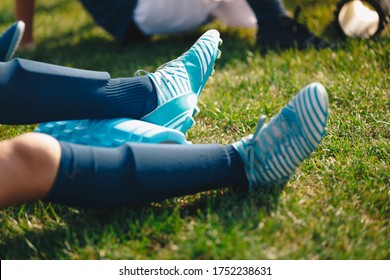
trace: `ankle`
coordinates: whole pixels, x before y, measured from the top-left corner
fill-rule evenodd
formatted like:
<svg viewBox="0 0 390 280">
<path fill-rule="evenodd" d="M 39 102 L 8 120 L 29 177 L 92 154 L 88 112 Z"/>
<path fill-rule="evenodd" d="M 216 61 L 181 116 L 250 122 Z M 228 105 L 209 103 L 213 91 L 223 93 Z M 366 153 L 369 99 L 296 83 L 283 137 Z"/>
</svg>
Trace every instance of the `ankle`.
<svg viewBox="0 0 390 280">
<path fill-rule="evenodd" d="M 152 111 L 157 107 L 157 92 L 151 80 L 146 76 L 141 76 L 139 77 L 111 79 L 106 86 L 106 91 L 107 105 L 109 110 L 112 111 L 112 117 L 124 117 L 136 119 L 139 119 Z"/>
<path fill-rule="evenodd" d="M 238 189 L 243 188 L 247 188 L 249 184 L 247 176 L 245 169 L 244 162 L 240 154 L 234 145 L 228 145 L 225 150 L 230 163 L 231 169 L 230 177 L 228 181 L 228 185 L 229 183 L 233 188 Z"/>
</svg>

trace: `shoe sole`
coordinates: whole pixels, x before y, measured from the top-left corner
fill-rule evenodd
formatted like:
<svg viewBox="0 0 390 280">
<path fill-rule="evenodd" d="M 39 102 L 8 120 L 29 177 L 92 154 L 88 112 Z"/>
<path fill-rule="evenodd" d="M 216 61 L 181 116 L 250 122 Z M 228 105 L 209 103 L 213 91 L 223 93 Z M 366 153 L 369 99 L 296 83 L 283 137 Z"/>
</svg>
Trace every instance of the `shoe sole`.
<svg viewBox="0 0 390 280">
<path fill-rule="evenodd" d="M 60 141 L 69 142 L 79 144 L 106 147 L 116 147 L 128 142 L 151 143 L 191 144 L 185 138 L 184 134 L 178 131 L 137 120 L 127 119 L 110 119 L 108 120 L 86 120 L 64 121 L 41 123 L 35 131 L 50 135 Z"/>
</svg>

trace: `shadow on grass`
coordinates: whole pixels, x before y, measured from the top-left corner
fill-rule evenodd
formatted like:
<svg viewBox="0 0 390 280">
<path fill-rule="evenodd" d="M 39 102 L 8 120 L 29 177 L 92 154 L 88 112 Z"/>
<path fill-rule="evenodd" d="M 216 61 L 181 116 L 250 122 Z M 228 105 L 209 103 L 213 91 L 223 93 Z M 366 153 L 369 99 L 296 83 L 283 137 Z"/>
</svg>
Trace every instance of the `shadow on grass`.
<svg viewBox="0 0 390 280">
<path fill-rule="evenodd" d="M 43 207 L 46 211 L 38 210 L 46 213 L 53 212 L 56 222 L 47 222 L 41 230 L 31 229 L 24 229 L 11 237 L 3 238 L 0 248 L 0 259 L 71 259 L 75 255 L 79 258 L 83 258 L 83 254 L 79 255 L 79 250 L 88 250 L 88 248 L 97 248 L 97 251 L 88 253 L 88 258 L 97 259 L 101 258 L 98 251 L 99 245 L 110 246 L 111 242 L 122 243 L 126 246 L 131 242 L 142 242 L 147 235 L 149 244 L 158 244 L 159 250 L 170 243 L 172 236 L 176 236 L 182 227 L 176 225 L 179 220 L 202 220 L 211 212 L 218 217 L 219 226 L 226 229 L 239 225 L 243 225 L 243 229 L 255 228 L 259 223 L 259 219 L 272 213 L 277 207 L 280 189 L 270 192 L 252 192 L 224 189 L 217 191 L 212 191 L 189 197 L 190 202 L 179 202 L 187 199 L 186 197 L 164 201 L 141 207 L 97 210 L 69 208 L 47 204 L 41 204 L 37 207 Z M 37 204 L 32 203 L 25 206 L 23 215 L 27 217 L 36 215 Z M 13 212 L 9 211 L 9 215 L 14 215 L 16 220 L 20 212 L 18 207 Z M 39 217 L 43 222 L 47 217 Z M 100 240 L 109 236 L 108 240 Z M 152 252 L 155 248 L 149 248 Z"/>
</svg>

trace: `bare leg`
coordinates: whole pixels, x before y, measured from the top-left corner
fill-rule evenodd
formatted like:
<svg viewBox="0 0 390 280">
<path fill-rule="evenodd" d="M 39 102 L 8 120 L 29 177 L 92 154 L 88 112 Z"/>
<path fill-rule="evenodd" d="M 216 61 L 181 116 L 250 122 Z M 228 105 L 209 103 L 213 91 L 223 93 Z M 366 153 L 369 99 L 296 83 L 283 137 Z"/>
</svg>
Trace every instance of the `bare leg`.
<svg viewBox="0 0 390 280">
<path fill-rule="evenodd" d="M 32 48 L 34 45 L 33 30 L 33 22 L 35 10 L 35 0 L 15 0 L 15 14 L 16 20 L 20 20 L 24 21 L 26 25 L 24 35 L 21 42 L 20 47 L 21 49 L 25 49 Z"/>
<path fill-rule="evenodd" d="M 28 133 L 9 140 L 0 142 L 0 209 L 16 203 L 24 202 L 43 198 L 48 194 L 54 182 L 59 167 L 61 152 L 59 142 L 52 137 L 38 133 Z"/>
</svg>

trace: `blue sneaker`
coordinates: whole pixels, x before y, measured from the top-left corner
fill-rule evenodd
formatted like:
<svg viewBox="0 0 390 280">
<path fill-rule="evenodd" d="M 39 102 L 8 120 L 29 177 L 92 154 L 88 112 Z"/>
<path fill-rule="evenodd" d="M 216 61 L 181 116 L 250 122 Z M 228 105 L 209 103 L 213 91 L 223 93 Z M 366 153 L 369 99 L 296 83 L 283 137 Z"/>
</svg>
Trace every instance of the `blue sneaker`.
<svg viewBox="0 0 390 280">
<path fill-rule="evenodd" d="M 315 150 L 321 141 L 325 133 L 326 122 L 328 117 L 328 97 L 325 89 L 320 83 L 313 83 L 300 91 L 282 110 L 279 114 L 272 119 L 268 124 L 264 125 L 265 120 L 265 116 L 261 117 L 257 128 L 254 134 L 249 136 L 234 144 L 233 145 L 240 155 L 244 163 L 249 183 L 249 190 L 261 187 L 270 187 L 284 184 L 293 174 L 297 166 Z"/>
<path fill-rule="evenodd" d="M 185 53 L 178 58 L 163 65 L 154 73 L 147 74 L 156 86 L 158 97 L 158 106 L 154 111 L 143 117 L 140 121 L 129 119 L 85 120 L 51 122 L 39 124 L 37 132 L 48 134 L 59 140 L 86 145 L 110 147 L 121 145 L 126 142 L 192 144 L 185 139 L 184 133 L 194 124 L 193 116 L 198 112 L 197 102 L 204 87 L 209 77 L 213 72 L 214 62 L 222 55 L 218 48 L 222 43 L 218 30 L 210 30 L 200 37 L 194 45 Z"/>
<path fill-rule="evenodd" d="M 35 131 L 53 136 L 57 140 L 79 144 L 104 147 L 114 147 L 119 146 L 127 142 L 158 143 L 189 144 L 191 143 L 186 141 L 184 134 L 176 130 L 137 120 L 122 118 L 117 119 L 97 120 L 84 120 L 64 121 L 41 123 Z"/>
<path fill-rule="evenodd" d="M 209 30 L 199 38 L 193 46 L 186 52 L 176 59 L 164 64 L 158 68 L 156 72 L 147 74 L 156 87 L 158 99 L 158 105 L 156 109 L 141 119 L 148 122 L 160 125 L 166 127 L 176 129 L 184 133 L 194 124 L 193 116 L 200 110 L 197 107 L 197 102 L 204 87 L 210 75 L 212 75 L 215 61 L 220 57 L 221 53 L 218 48 L 222 43 L 218 30 Z"/>
<path fill-rule="evenodd" d="M 18 47 L 23 36 L 25 27 L 25 23 L 22 21 L 17 21 L 6 30 L 0 37 L 0 62 L 5 62 L 11 59 L 13 56 Z"/>
</svg>

